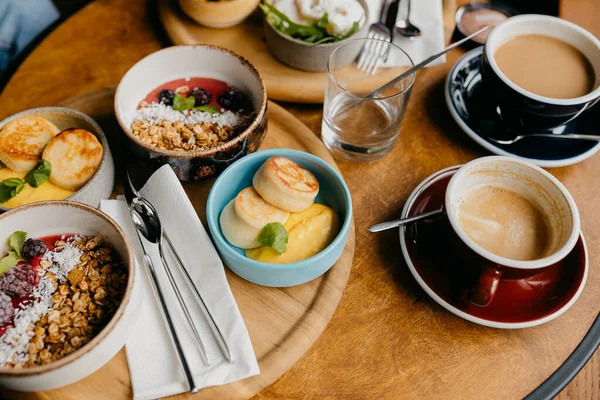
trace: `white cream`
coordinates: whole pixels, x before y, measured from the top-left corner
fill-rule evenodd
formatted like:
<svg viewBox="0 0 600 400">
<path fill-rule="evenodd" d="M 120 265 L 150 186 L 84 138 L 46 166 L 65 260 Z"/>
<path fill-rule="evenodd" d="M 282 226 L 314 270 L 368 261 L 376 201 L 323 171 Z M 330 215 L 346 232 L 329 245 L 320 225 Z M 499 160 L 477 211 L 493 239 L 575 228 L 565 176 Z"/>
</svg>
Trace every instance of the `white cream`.
<svg viewBox="0 0 600 400">
<path fill-rule="evenodd" d="M 274 0 L 273 5 L 287 16 L 293 21 L 300 24 L 311 24 L 316 22 L 327 12 L 329 24 L 328 22 L 327 30 L 330 35 L 337 36 L 341 36 L 347 33 L 352 27 L 355 22 L 360 22 L 364 16 L 365 12 L 361 4 L 356 0 Z"/>
</svg>

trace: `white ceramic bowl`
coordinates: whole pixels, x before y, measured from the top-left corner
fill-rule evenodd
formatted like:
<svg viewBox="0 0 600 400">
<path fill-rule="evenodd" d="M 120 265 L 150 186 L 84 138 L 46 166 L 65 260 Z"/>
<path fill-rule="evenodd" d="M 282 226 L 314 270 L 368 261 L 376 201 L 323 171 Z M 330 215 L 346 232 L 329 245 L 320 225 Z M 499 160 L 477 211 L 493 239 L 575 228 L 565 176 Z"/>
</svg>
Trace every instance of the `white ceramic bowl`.
<svg viewBox="0 0 600 400">
<path fill-rule="evenodd" d="M 264 84 L 256 68 L 244 58 L 229 50 L 217 46 L 201 45 L 184 45 L 165 48 L 147 56 L 131 67 L 121 80 L 115 94 L 115 114 L 122 129 L 132 144 L 132 156 L 152 168 L 157 168 L 168 162 L 180 180 L 195 180 L 219 174 L 229 165 L 247 154 L 257 151 L 267 131 L 267 96 Z M 185 152 L 162 149 L 145 143 L 132 133 L 130 128 L 138 105 L 150 92 L 163 84 L 175 79 L 201 77 L 221 80 L 240 89 L 249 97 L 256 114 L 250 126 L 229 141 L 209 150 L 198 150 Z"/>
<path fill-rule="evenodd" d="M 29 237 L 38 237 L 55 234 L 70 233 L 99 236 L 111 243 L 122 259 L 129 272 L 126 290 L 121 304 L 108 324 L 90 342 L 71 354 L 61 359 L 42 366 L 18 369 L 0 368 L 0 386 L 19 391 L 38 391 L 54 389 L 71 384 L 93 373 L 114 357 L 123 346 L 130 330 L 134 326 L 141 306 L 142 296 L 136 275 L 133 251 L 125 235 L 118 225 L 104 213 L 84 204 L 62 201 L 47 201 L 23 206 L 0 215 L 0 254 L 5 254 L 8 250 L 7 239 L 12 232 L 19 230 L 26 231 Z"/>
<path fill-rule="evenodd" d="M 115 175 L 114 163 L 107 139 L 104 133 L 98 124 L 90 117 L 78 111 L 72 109 L 61 107 L 41 107 L 24 111 L 13 115 L 0 122 L 0 130 L 11 121 L 24 116 L 37 116 L 42 117 L 48 120 L 58 127 L 61 131 L 70 128 L 79 128 L 87 130 L 95 135 L 101 143 L 104 149 L 101 163 L 97 171 L 88 182 L 71 196 L 64 200 L 81 202 L 95 207 L 99 206 L 100 200 L 109 198 L 113 190 Z M 0 205 L 0 213 L 11 209 Z"/>
</svg>

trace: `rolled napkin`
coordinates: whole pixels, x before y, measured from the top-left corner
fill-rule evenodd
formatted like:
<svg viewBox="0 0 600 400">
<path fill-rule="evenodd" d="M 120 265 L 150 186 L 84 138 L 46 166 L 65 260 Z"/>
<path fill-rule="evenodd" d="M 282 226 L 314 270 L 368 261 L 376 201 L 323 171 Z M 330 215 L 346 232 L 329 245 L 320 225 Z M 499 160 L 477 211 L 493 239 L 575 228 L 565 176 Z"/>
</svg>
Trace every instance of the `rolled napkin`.
<svg viewBox="0 0 600 400">
<path fill-rule="evenodd" d="M 247 330 L 227 282 L 223 265 L 210 239 L 179 181 L 169 166 L 163 166 L 150 177 L 140 194 L 152 203 L 158 211 L 163 228 L 168 234 L 230 348 L 235 362 L 230 364 L 224 358 L 204 316 L 167 246 L 165 250 L 167 260 L 204 343 L 211 366 L 207 367 L 203 362 L 199 348 L 180 308 L 162 265 L 156 245 L 143 242 L 153 262 L 163 289 L 167 305 L 198 386 L 203 387 L 222 385 L 259 374 L 259 369 Z M 144 298 L 139 318 L 125 345 L 132 385 L 135 399 L 154 399 L 188 391 L 188 385 L 166 325 L 162 318 L 159 303 L 153 291 L 150 278 L 142 263 L 142 252 L 125 200 L 102 200 L 101 209 L 113 218 L 123 229 L 136 251 L 138 273 Z"/>
<path fill-rule="evenodd" d="M 441 51 L 445 48 L 444 25 L 442 0 L 400 0 L 400 9 L 398 15 L 398 20 L 404 19 L 406 12 L 407 1 L 411 1 L 411 8 L 410 21 L 421 30 L 421 36 L 414 38 L 410 38 L 404 37 L 397 33 L 393 35 L 393 43 L 406 52 L 411 58 L 415 65 L 430 56 Z M 369 10 L 369 24 L 374 23 L 378 21 L 383 1 L 381 0 L 366 0 Z M 385 64 L 388 66 L 402 66 L 402 60 L 395 60 L 391 55 Z M 446 57 L 442 56 L 427 66 L 431 67 L 445 63 Z"/>
</svg>

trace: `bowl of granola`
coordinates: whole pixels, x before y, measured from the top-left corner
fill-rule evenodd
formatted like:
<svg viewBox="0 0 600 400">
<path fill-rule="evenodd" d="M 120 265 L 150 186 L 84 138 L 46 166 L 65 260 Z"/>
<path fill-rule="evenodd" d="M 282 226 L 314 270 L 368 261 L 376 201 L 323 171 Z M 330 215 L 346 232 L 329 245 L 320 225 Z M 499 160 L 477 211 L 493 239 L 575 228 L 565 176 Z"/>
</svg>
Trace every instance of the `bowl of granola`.
<svg viewBox="0 0 600 400">
<path fill-rule="evenodd" d="M 219 174 L 229 165 L 245 155 L 257 151 L 267 131 L 267 96 L 264 84 L 258 72 L 246 59 L 224 48 L 206 45 L 170 46 L 153 53 L 136 63 L 121 79 L 115 95 L 115 114 L 122 129 L 132 144 L 133 152 L 138 160 L 155 167 L 166 164 L 171 166 L 180 180 L 195 180 Z"/>
<path fill-rule="evenodd" d="M 0 386 L 19 391 L 33 391 L 48 390 L 68 385 L 91 374 L 108 362 L 124 345 L 128 333 L 135 323 L 141 304 L 141 293 L 135 282 L 134 254 L 121 228 L 104 213 L 84 204 L 65 201 L 46 201 L 23 206 L 0 215 Z"/>
</svg>

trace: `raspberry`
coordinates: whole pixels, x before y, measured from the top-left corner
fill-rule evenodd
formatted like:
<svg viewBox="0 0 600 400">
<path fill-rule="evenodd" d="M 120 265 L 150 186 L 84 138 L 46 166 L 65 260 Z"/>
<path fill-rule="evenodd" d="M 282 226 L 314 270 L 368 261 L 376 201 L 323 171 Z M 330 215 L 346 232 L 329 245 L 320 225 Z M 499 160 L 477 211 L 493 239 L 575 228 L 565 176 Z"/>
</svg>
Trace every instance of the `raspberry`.
<svg viewBox="0 0 600 400">
<path fill-rule="evenodd" d="M 36 284 L 36 273 L 31 265 L 26 263 L 22 263 L 10 269 L 3 274 L 0 281 L 0 289 L 10 296 L 13 297 L 27 297 L 33 293 L 35 282 Z"/>
<path fill-rule="evenodd" d="M 219 95 L 218 101 L 220 105 L 229 110 L 235 111 L 239 111 L 243 109 L 248 105 L 248 101 L 242 91 L 234 87 L 229 87 Z"/>
<path fill-rule="evenodd" d="M 206 89 L 202 88 L 195 87 L 197 88 L 193 88 L 191 92 L 190 91 L 190 96 L 193 96 L 195 100 L 195 106 L 201 106 L 209 104 L 212 98 L 211 92 Z"/>
<path fill-rule="evenodd" d="M 0 292 L 0 326 L 3 326 L 9 323 L 13 319 L 14 315 L 14 310 L 11 298 L 6 294 L 4 292 Z"/>
<path fill-rule="evenodd" d="M 158 95 L 158 101 L 168 106 L 172 106 L 173 105 L 173 101 L 175 94 L 172 90 L 166 89 L 162 89 Z"/>
<path fill-rule="evenodd" d="M 34 257 L 44 255 L 47 249 L 44 241 L 40 239 L 36 239 L 30 238 L 25 241 L 22 247 L 21 252 L 22 257 L 30 262 Z"/>
</svg>

